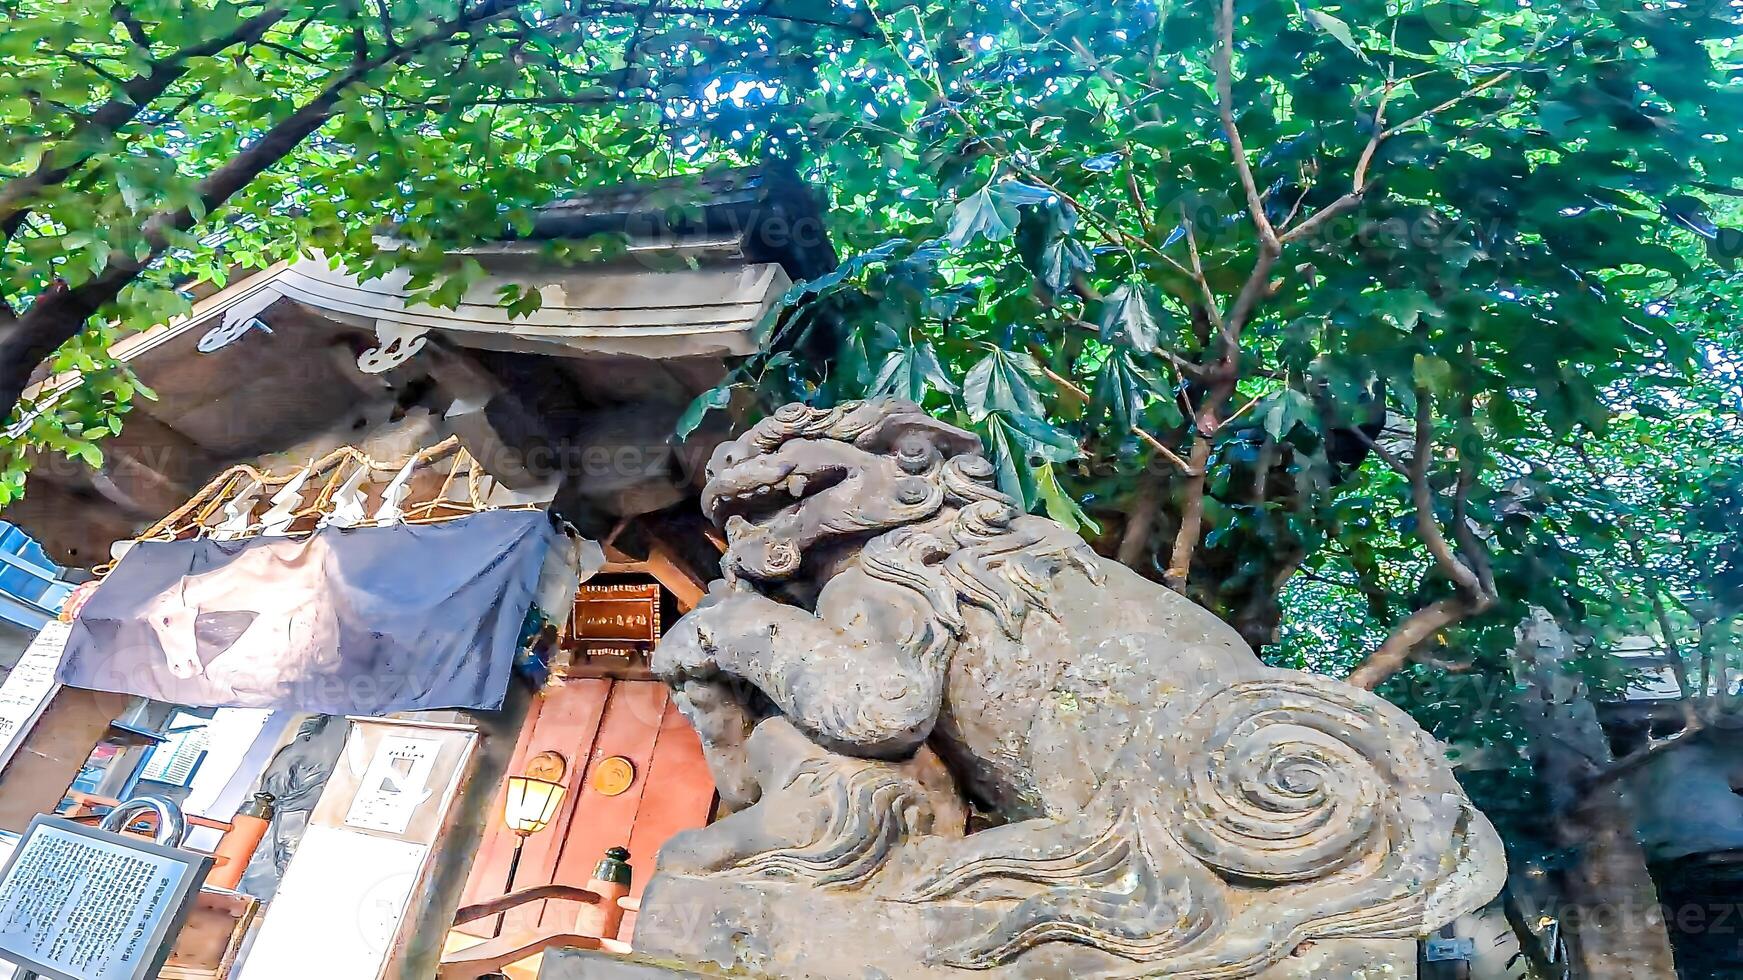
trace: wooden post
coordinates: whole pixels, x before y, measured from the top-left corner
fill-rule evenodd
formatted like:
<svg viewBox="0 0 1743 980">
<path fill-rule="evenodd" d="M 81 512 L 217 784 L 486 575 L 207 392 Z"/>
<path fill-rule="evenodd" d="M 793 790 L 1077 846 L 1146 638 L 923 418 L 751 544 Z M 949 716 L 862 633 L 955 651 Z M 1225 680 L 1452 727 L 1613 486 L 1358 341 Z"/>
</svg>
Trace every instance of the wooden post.
<svg viewBox="0 0 1743 980">
<path fill-rule="evenodd" d="M 597 936 L 604 939 L 616 939 L 625 911 L 618 903 L 631 892 L 632 870 L 627 862 L 630 856 L 629 851 L 621 846 L 608 848 L 585 887 L 601 896 L 599 903 L 582 906 L 576 922 L 576 934 Z"/>
</svg>

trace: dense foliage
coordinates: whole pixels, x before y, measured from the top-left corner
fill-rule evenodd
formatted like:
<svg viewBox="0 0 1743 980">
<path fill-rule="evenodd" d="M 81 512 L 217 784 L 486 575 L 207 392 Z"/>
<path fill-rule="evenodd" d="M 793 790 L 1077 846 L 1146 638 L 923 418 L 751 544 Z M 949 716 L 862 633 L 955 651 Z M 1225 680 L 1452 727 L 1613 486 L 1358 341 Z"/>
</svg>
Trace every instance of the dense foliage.
<svg viewBox="0 0 1743 980">
<path fill-rule="evenodd" d="M 22 491 L 28 452 L 37 447 L 99 462 L 101 439 L 121 425 L 132 399 L 150 394 L 106 355 L 114 339 L 187 311 L 192 288 L 319 246 L 365 273 L 409 264 L 429 299 L 452 304 L 479 268 L 445 269 L 443 250 L 524 227 L 529 207 L 576 188 L 689 165 L 708 127 L 730 123 L 705 110 L 722 102 L 721 83 L 748 76 L 780 83 L 803 68 L 782 54 L 828 38 L 865 36 L 864 16 L 821 0 L 767 0 L 750 13 L 718 2 L 447 0 L 5 0 L 0 10 L 0 416 L 11 416 L 0 451 L 0 506 Z M 47 412 L 15 405 L 33 374 L 82 371 L 82 385 Z M 374 236 L 389 222 L 407 246 L 383 254 Z M 516 310 L 531 310 L 537 294 L 504 296 Z"/>
<path fill-rule="evenodd" d="M 0 503 L 20 491 L 29 452 L 41 447 L 96 459 L 136 388 L 103 351 L 115 336 L 186 309 L 186 286 L 317 246 L 366 271 L 411 262 L 433 303 L 453 302 L 475 269 L 443 270 L 441 252 L 525 222 L 528 208 L 568 188 L 770 157 L 786 159 L 826 191 L 840 269 L 796 288 L 768 347 L 694 405 L 687 426 L 711 410 L 900 393 L 983 434 L 1007 490 L 1235 623 L 1268 657 L 1380 685 L 1451 741 L 1507 745 L 1513 629 L 1533 604 L 1592 640 L 1594 682 L 1625 683 L 1599 652 L 1621 637 L 1653 636 L 1691 696 L 1728 689 L 1743 598 L 1743 437 L 1735 421 L 1743 356 L 1734 301 L 1743 88 L 1736 84 L 1738 9 L 1716 2 L 1469 0 L 753 0 L 692 3 L 480 0 L 139 0 L 115 5 L 8 0 L 0 82 L 0 217 L 4 217 L 0 370 L 82 369 L 84 385 L 46 413 L 20 405 L 1 455 Z M 371 236 L 389 219 L 411 247 L 386 253 Z"/>
<path fill-rule="evenodd" d="M 1370 685 L 1454 642 L 1501 651 L 1529 602 L 1578 620 L 1593 600 L 1579 567 L 1594 554 L 1613 557 L 1631 537 L 1556 459 L 1604 443 L 1613 421 L 1666 401 L 1659 393 L 1729 355 L 1729 305 L 1716 298 L 1743 234 L 1716 221 L 1707 201 L 1731 189 L 1743 160 L 1729 145 L 1743 111 L 1728 62 L 1738 17 L 1728 5 L 1407 3 L 883 4 L 869 8 L 884 44 L 852 45 L 823 64 L 797 142 L 853 223 L 837 232 L 852 257 L 837 276 L 804 286 L 788 329 L 810 340 L 827 333 L 845 356 L 831 360 L 774 353 L 733 380 L 773 400 L 904 392 L 977 427 L 999 458 L 1005 487 L 1221 613 L 1262 647 L 1276 639 L 1283 586 L 1309 578 L 1361 596 L 1374 639 L 1353 679 Z M 1446 631 L 1461 622 L 1496 634 L 1456 638 Z M 1321 655 L 1314 665 L 1342 673 L 1358 664 Z M 1695 402 L 1682 398 L 1670 412 L 1696 421 Z M 1313 657 L 1311 649 L 1272 649 L 1283 658 Z"/>
</svg>

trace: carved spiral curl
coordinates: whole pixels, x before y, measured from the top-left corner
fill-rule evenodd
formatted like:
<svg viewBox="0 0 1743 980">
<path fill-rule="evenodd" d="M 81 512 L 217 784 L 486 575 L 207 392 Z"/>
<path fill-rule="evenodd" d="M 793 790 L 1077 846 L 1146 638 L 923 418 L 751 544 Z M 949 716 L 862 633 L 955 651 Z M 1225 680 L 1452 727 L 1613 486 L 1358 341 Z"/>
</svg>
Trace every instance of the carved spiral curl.
<svg viewBox="0 0 1743 980">
<path fill-rule="evenodd" d="M 800 403 L 788 403 L 751 428 L 740 441 L 759 452 L 771 452 L 790 440 L 804 438 L 831 438 L 851 442 L 875 426 L 882 417 L 875 403 L 852 401 L 827 409 L 814 408 Z"/>
<path fill-rule="evenodd" d="M 1193 714 L 1176 744 L 1176 758 L 1188 782 L 1173 794 L 1177 815 L 1175 835 L 1194 857 L 1223 874 L 1265 882 L 1299 882 L 1323 877 L 1390 845 L 1400 834 L 1399 775 L 1418 769 L 1418 744 L 1363 692 L 1344 691 L 1307 677 L 1241 683 L 1212 697 Z"/>
</svg>

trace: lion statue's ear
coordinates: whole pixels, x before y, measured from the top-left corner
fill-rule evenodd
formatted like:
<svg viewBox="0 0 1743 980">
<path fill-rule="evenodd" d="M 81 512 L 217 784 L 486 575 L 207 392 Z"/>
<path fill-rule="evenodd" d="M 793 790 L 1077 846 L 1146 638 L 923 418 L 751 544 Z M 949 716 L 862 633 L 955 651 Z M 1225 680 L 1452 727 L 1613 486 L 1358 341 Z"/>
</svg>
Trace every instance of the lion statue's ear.
<svg viewBox="0 0 1743 980">
<path fill-rule="evenodd" d="M 912 402 L 893 400 L 883 410 L 887 412 L 877 424 L 854 440 L 855 447 L 874 453 L 889 453 L 905 440 L 916 436 L 924 439 L 939 450 L 942 457 L 946 459 L 965 454 L 981 454 L 983 446 L 978 436 L 934 418 Z"/>
</svg>

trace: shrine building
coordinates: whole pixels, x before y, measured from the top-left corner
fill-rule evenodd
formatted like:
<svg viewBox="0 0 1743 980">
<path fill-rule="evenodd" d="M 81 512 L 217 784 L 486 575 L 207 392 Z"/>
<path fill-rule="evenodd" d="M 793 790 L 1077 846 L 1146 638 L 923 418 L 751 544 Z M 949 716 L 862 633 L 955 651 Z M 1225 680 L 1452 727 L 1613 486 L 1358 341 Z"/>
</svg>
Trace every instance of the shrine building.
<svg viewBox="0 0 1743 980">
<path fill-rule="evenodd" d="M 158 397 L 136 403 L 97 470 L 44 456 L 6 519 L 39 542 L 47 561 L 92 574 L 17 661 L 0 696 L 0 860 L 43 815 L 59 816 L 67 855 L 97 823 L 208 860 L 204 885 L 166 930 L 161 977 L 307 978 L 536 976 L 541 952 L 555 945 L 626 949 L 633 943 L 636 900 L 666 839 L 717 817 L 717 797 L 695 733 L 647 665 L 660 631 L 702 600 L 724 544 L 696 508 L 704 461 L 728 432 L 705 426 L 681 444 L 671 438 L 683 410 L 769 337 L 788 288 L 835 266 L 814 194 L 792 174 L 776 168 L 726 171 L 577 196 L 542 209 L 528 234 L 451 256 L 484 271 L 451 309 L 414 302 L 406 274 L 359 282 L 320 254 L 276 264 L 199 295 L 189 316 L 125 338 L 114 351 Z M 78 376 L 47 378 L 26 398 L 43 411 L 78 386 Z M 614 241 L 593 261 L 558 260 L 554 242 Z M 504 287 L 538 291 L 538 309 L 512 318 L 502 304 Z"/>
</svg>

